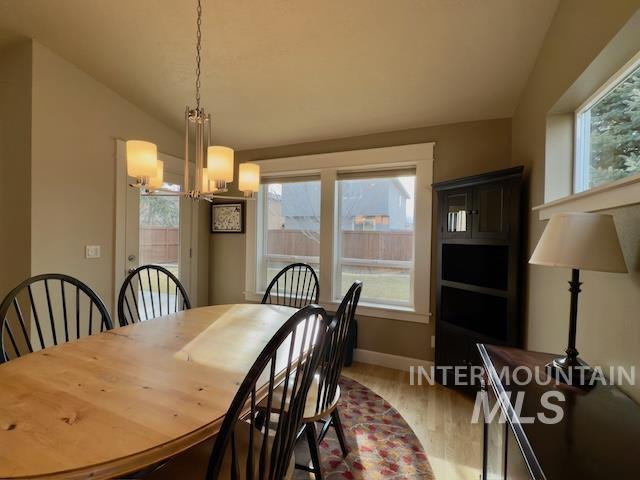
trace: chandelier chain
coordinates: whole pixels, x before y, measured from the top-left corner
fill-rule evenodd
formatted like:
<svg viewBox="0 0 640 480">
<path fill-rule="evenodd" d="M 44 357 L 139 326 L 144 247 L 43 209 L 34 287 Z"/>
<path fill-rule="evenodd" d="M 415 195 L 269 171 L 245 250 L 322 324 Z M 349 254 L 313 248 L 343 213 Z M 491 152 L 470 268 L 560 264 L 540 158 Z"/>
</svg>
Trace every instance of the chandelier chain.
<svg viewBox="0 0 640 480">
<path fill-rule="evenodd" d="M 201 0 L 197 0 L 197 32 L 196 55 L 196 85 L 195 83 L 196 91 L 196 107 L 198 111 L 200 108 L 200 88 L 201 84 L 200 80 L 201 70 L 201 39 L 202 35 L 201 30 L 201 21 L 202 13 Z"/>
</svg>

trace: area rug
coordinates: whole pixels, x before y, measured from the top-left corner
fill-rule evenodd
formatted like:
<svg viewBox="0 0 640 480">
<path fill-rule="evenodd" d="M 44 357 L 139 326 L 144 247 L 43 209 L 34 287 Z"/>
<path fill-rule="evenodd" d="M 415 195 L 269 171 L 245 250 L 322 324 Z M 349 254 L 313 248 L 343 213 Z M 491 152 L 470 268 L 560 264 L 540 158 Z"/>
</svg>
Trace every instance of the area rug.
<svg viewBox="0 0 640 480">
<path fill-rule="evenodd" d="M 333 426 L 321 443 L 320 449 L 323 477 L 328 480 L 336 479 L 363 480 L 392 479 L 418 479 L 431 480 L 435 478 L 428 460 L 420 442 L 413 431 L 396 409 L 381 397 L 366 387 L 346 377 L 340 377 L 341 399 L 338 407 L 344 428 L 349 454 L 346 458 L 342 457 L 340 447 Z M 309 464 L 309 454 L 306 439 L 302 438 L 296 448 L 296 463 Z M 298 480 L 314 478 L 312 474 L 297 469 L 294 478 Z"/>
</svg>

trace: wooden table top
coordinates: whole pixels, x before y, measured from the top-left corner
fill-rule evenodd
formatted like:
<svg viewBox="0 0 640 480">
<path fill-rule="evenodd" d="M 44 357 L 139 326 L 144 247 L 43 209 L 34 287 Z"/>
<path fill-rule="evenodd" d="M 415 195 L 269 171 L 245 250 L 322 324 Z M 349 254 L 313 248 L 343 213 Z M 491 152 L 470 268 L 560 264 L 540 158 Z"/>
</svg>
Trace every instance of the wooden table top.
<svg viewBox="0 0 640 480">
<path fill-rule="evenodd" d="M 199 308 L 120 328 L 24 356 L 0 365 L 0 479 L 45 478 L 49 479 L 108 478 L 124 474 L 165 459 L 198 443 L 216 433 L 237 389 L 260 352 L 280 326 L 295 312 L 294 308 L 265 305 L 238 304 Z"/>
</svg>

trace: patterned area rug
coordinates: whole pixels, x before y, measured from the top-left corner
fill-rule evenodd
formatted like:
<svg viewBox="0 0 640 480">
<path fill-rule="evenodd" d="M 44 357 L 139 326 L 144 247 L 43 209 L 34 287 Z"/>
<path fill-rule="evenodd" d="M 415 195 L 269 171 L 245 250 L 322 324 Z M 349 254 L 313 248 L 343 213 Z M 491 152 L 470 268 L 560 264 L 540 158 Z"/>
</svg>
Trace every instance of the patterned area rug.
<svg viewBox="0 0 640 480">
<path fill-rule="evenodd" d="M 340 377 L 341 399 L 338 406 L 350 454 L 346 458 L 342 458 L 339 444 L 333 426 L 319 447 L 324 478 L 328 480 L 337 479 L 369 480 L 386 479 L 418 479 L 431 480 L 435 478 L 425 452 L 415 434 L 399 413 L 381 397 L 366 387 L 351 379 Z M 302 438 L 297 446 L 295 453 L 297 463 L 310 463 L 306 439 Z M 293 478 L 297 480 L 314 478 L 312 474 L 297 470 Z"/>
</svg>

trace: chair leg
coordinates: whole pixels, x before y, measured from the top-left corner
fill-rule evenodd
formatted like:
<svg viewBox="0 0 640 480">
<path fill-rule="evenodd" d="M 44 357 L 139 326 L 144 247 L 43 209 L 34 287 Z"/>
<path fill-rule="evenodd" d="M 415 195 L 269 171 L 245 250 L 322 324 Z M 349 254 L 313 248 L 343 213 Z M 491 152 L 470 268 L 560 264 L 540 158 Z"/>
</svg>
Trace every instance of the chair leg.
<svg viewBox="0 0 640 480">
<path fill-rule="evenodd" d="M 259 429 L 257 430 L 262 430 L 263 427 L 265 423 L 266 415 L 263 411 L 258 411 L 255 418 L 254 423 L 255 428 Z"/>
<path fill-rule="evenodd" d="M 331 414 L 332 421 L 334 426 L 343 455 L 345 458 L 349 452 L 346 446 L 346 442 L 344 433 L 341 421 L 339 415 L 337 407 Z"/>
<path fill-rule="evenodd" d="M 332 423 L 332 420 L 330 416 L 328 419 L 321 421 L 322 425 L 322 426 L 318 440 L 319 445 L 323 441 Z"/>
<path fill-rule="evenodd" d="M 322 475 L 320 463 L 319 453 L 319 449 L 315 424 L 312 422 L 306 424 L 305 429 L 314 470 L 315 480 L 322 480 Z"/>
</svg>

